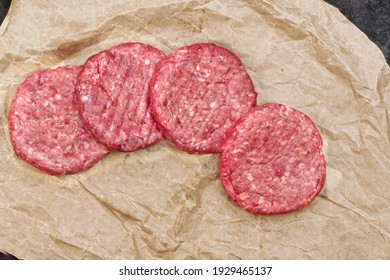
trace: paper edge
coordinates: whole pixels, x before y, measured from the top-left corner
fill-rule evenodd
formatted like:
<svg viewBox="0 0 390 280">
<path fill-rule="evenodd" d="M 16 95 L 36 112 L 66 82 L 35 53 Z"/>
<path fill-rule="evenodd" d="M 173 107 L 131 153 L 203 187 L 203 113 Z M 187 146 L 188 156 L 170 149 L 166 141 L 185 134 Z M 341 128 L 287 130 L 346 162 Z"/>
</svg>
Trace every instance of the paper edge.
<svg viewBox="0 0 390 280">
<path fill-rule="evenodd" d="M 1 25 L 0 26 L 0 36 L 2 36 L 5 32 L 7 28 L 10 21 L 10 19 L 14 3 L 13 2 L 12 0 L 11 3 L 7 13 Z"/>
</svg>

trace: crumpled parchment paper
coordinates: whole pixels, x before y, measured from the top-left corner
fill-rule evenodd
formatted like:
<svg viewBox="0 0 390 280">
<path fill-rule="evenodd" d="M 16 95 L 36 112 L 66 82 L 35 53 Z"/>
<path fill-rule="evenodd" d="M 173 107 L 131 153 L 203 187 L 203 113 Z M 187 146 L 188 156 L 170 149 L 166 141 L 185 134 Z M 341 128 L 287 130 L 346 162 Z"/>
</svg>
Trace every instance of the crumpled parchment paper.
<svg viewBox="0 0 390 280">
<path fill-rule="evenodd" d="M 273 0 L 133 1 L 123 0 L 49 1 L 15 0 L 9 23 L 0 39 L 0 248 L 24 259 L 390 259 L 390 144 L 389 121 L 390 69 L 378 48 L 360 31 L 334 8 L 320 0 Z M 306 208 L 289 214 L 274 216 L 256 216 L 237 207 L 228 198 L 221 185 L 218 174 L 218 155 L 190 155 L 176 149 L 166 141 L 133 153 L 112 153 L 86 172 L 67 176 L 49 176 L 37 170 L 15 156 L 9 137 L 7 119 L 10 103 L 18 85 L 30 74 L 40 69 L 68 65 L 81 65 L 92 54 L 126 41 L 137 41 L 153 45 L 168 54 L 178 47 L 199 42 L 213 42 L 228 48 L 240 57 L 253 80 L 259 94 L 257 103 L 276 102 L 292 106 L 309 115 L 318 126 L 324 141 L 324 151 L 327 161 L 327 180 L 322 193 Z"/>
</svg>

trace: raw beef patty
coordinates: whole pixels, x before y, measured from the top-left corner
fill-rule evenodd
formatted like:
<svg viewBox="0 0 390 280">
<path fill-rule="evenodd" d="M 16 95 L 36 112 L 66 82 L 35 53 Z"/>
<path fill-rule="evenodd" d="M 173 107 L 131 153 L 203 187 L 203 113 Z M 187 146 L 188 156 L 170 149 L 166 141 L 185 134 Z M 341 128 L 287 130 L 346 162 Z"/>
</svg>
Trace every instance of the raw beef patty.
<svg viewBox="0 0 390 280">
<path fill-rule="evenodd" d="M 12 144 L 17 155 L 37 168 L 49 174 L 67 174 L 79 172 L 89 168 L 109 152 L 105 146 L 97 141 L 93 137 L 84 127 L 74 102 L 75 82 L 82 67 L 61 67 L 51 70 L 42 70 L 31 75 L 19 86 L 12 102 L 9 117 L 9 130 Z"/>
<path fill-rule="evenodd" d="M 248 112 L 250 108 L 256 105 L 256 93 L 251 79 L 245 70 L 239 58 L 225 48 L 212 44 L 205 43 L 183 47 L 173 52 L 158 64 L 151 83 L 151 102 L 152 114 L 168 139 L 177 147 L 190 153 L 218 153 L 229 132 L 239 119 Z"/>
<path fill-rule="evenodd" d="M 76 87 L 77 104 L 84 123 L 90 132 L 98 139 L 112 149 L 128 152 L 147 147 L 163 139 L 163 135 L 151 116 L 149 106 L 149 83 L 156 65 L 165 55 L 157 49 L 148 45 L 140 43 L 124 43 L 99 53 L 89 58 L 84 65 Z"/>
<path fill-rule="evenodd" d="M 224 189 L 235 203 L 248 211 L 258 214 L 277 214 L 290 212 L 308 205 L 320 192 L 324 185 L 326 168 L 324 156 L 322 152 L 322 141 L 319 131 L 308 116 L 292 108 L 279 104 L 266 104 L 252 109 L 237 125 L 223 146 L 220 158 L 220 175 Z"/>
</svg>

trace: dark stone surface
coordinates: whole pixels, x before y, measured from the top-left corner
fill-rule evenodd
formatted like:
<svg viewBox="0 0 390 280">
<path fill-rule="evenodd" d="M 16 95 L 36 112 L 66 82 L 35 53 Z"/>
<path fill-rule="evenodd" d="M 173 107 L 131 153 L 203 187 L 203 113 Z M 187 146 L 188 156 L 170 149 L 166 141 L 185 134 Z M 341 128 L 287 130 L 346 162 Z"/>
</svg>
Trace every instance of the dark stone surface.
<svg viewBox="0 0 390 280">
<path fill-rule="evenodd" d="M 5 17 L 7 13 L 10 6 L 11 0 L 0 0 L 0 25 L 1 23 Z"/>
<path fill-rule="evenodd" d="M 14 256 L 6 252 L 4 252 L 0 251 L 0 260 L 15 260 L 19 259 Z"/>
<path fill-rule="evenodd" d="M 383 53 L 388 63 L 390 64 L 390 0 L 324 0 L 327 2 L 335 6 L 352 22 L 369 37 L 369 39 L 376 43 Z"/>
</svg>

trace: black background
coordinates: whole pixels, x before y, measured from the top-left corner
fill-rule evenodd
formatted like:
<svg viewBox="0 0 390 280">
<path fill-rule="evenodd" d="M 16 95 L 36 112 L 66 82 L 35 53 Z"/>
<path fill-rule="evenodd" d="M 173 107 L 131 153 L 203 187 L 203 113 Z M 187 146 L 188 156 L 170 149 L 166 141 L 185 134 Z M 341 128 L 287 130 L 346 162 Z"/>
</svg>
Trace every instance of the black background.
<svg viewBox="0 0 390 280">
<path fill-rule="evenodd" d="M 2 22 L 9 8 L 11 1 L 12 0 L 0 0 L 0 23 Z"/>
</svg>

